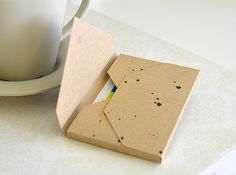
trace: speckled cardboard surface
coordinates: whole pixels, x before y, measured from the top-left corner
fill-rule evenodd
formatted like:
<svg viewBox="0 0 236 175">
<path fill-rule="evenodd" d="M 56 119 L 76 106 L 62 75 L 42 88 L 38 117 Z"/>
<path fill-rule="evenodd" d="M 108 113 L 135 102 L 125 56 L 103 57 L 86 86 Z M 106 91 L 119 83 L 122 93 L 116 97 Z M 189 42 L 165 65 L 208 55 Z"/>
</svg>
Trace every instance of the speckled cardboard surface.
<svg viewBox="0 0 236 175">
<path fill-rule="evenodd" d="M 124 146 L 130 148 L 158 156 L 162 157 L 166 150 L 169 142 L 180 119 L 184 108 L 198 75 L 198 70 L 171 64 L 161 63 L 163 64 L 155 65 L 150 67 L 142 68 L 137 71 L 127 73 L 122 82 L 118 87 L 116 92 L 104 110 L 107 117 L 113 129 L 116 133 Z"/>
<path fill-rule="evenodd" d="M 161 161 L 177 125 L 187 101 L 193 87 L 199 71 L 195 69 L 138 58 L 126 55 L 121 55 L 116 58 L 111 36 L 79 20 L 75 20 L 68 53 L 65 71 L 57 107 L 57 113 L 61 127 L 64 128 L 68 137 L 85 142 L 152 161 L 161 162 Z M 95 104 L 91 104 L 105 84 L 108 78 L 108 74 L 118 89 L 111 100 L 106 100 Z M 83 48 L 83 52 L 78 52 Z M 69 126 L 65 127 L 66 123 Z"/>
</svg>

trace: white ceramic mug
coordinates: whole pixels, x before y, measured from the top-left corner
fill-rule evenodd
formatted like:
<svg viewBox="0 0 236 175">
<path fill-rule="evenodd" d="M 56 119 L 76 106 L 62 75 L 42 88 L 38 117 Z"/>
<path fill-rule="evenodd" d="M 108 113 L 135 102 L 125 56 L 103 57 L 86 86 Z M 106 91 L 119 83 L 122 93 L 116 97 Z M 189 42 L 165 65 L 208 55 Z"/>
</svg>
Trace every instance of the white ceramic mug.
<svg viewBox="0 0 236 175">
<path fill-rule="evenodd" d="M 61 40 L 64 18 L 65 11 L 67 3 L 76 3 L 75 0 L 0 0 L 0 80 L 18 81 L 34 79 L 45 75 L 51 72 L 55 65 L 57 58 L 59 45 Z M 88 8 L 89 0 L 82 0 L 79 9 L 75 15 L 78 17 L 82 17 Z M 65 31 L 68 30 L 72 23 L 72 16 L 68 22 L 67 20 Z"/>
</svg>

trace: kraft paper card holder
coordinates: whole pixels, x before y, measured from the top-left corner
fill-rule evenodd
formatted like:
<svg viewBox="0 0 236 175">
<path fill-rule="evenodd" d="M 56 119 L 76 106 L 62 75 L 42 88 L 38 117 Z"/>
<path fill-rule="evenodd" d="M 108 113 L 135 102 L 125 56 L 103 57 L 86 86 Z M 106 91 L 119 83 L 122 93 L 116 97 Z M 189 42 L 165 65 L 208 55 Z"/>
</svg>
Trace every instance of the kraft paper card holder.
<svg viewBox="0 0 236 175">
<path fill-rule="evenodd" d="M 199 70 L 172 64 L 158 62 L 126 55 L 116 55 L 114 46 L 111 35 L 103 31 L 80 20 L 75 18 L 70 41 L 57 107 L 56 109 L 60 125 L 68 137 L 84 142 L 141 158 L 157 162 L 161 162 L 181 117 L 197 78 Z M 110 77 L 117 89 L 112 98 L 100 102 L 94 103 L 93 102 Z"/>
</svg>

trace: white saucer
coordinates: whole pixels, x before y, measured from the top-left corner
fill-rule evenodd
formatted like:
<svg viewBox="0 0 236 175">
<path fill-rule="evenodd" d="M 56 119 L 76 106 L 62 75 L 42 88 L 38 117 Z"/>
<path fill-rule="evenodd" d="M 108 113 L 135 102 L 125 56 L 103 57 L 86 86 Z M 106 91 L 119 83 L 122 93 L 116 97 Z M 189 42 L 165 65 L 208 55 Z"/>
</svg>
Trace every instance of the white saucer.
<svg viewBox="0 0 236 175">
<path fill-rule="evenodd" d="M 69 42 L 69 37 L 67 37 L 63 40 L 62 40 L 60 45 L 57 63 L 56 64 L 55 70 L 51 73 L 43 77 L 37 79 L 25 81 L 1 81 L 0 79 L 0 96 L 22 96 L 38 94 L 60 86 L 63 73 L 65 60 L 66 58 L 67 50 Z"/>
</svg>

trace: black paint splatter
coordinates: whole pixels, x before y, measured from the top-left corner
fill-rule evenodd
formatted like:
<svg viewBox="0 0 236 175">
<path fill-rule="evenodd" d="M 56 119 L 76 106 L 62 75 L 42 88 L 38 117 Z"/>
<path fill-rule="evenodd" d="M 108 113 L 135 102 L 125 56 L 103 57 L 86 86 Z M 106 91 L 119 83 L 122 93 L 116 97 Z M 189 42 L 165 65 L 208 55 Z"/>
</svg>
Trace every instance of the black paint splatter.
<svg viewBox="0 0 236 175">
<path fill-rule="evenodd" d="M 181 89 L 181 86 L 176 86 L 177 89 Z"/>
</svg>

